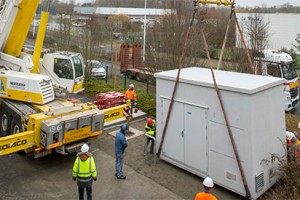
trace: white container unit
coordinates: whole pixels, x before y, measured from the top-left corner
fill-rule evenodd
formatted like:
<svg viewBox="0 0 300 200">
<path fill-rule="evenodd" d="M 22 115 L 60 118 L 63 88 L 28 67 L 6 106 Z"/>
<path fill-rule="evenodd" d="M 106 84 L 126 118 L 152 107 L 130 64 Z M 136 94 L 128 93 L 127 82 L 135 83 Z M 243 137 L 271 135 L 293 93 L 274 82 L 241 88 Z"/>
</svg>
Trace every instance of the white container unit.
<svg viewBox="0 0 300 200">
<path fill-rule="evenodd" d="M 211 176 L 215 183 L 245 197 L 246 193 L 231 143 L 219 101 L 215 90 L 211 73 L 209 69 L 192 67 L 182 69 L 179 82 L 162 149 L 161 158 L 166 161 L 202 177 Z M 278 166 L 278 160 L 271 159 L 273 154 L 283 158 L 286 154 L 285 141 L 285 118 L 283 88 L 284 79 L 262 76 L 215 70 L 215 76 L 241 161 L 252 199 L 256 199 L 274 184 L 279 178 L 275 172 Z M 156 90 L 157 142 L 160 143 L 165 122 L 178 70 L 172 70 L 154 74 L 157 82 Z"/>
</svg>

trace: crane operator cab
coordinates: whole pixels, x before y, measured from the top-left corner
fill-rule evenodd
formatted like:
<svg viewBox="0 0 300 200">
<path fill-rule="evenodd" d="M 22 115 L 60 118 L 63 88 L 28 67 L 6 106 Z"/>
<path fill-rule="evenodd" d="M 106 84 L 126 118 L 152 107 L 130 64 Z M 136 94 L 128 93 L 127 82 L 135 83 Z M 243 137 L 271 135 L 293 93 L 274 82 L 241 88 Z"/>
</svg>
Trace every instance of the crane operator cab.
<svg viewBox="0 0 300 200">
<path fill-rule="evenodd" d="M 53 53 L 45 54 L 43 58 L 42 65 L 40 69 L 42 74 L 45 74 L 51 77 L 51 78 L 54 83 L 58 83 L 62 85 L 66 86 L 69 93 L 78 93 L 84 90 L 83 86 L 84 78 L 84 64 L 82 56 L 78 53 L 66 52 L 57 52 Z"/>
</svg>

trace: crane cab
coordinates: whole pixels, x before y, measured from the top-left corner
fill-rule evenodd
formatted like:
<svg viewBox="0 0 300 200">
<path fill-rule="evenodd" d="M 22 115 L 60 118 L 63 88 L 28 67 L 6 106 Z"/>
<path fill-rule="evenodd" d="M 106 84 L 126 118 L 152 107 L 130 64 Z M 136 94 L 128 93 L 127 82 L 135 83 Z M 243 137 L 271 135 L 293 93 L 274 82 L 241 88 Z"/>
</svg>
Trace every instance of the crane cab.
<svg viewBox="0 0 300 200">
<path fill-rule="evenodd" d="M 78 53 L 66 52 L 56 52 L 54 53 L 50 53 L 44 54 L 41 67 L 40 65 L 40 72 L 51 77 L 51 78 L 54 83 L 58 83 L 67 87 L 69 93 L 78 93 L 84 90 L 83 86 L 84 78 L 84 64 L 82 56 Z"/>
</svg>

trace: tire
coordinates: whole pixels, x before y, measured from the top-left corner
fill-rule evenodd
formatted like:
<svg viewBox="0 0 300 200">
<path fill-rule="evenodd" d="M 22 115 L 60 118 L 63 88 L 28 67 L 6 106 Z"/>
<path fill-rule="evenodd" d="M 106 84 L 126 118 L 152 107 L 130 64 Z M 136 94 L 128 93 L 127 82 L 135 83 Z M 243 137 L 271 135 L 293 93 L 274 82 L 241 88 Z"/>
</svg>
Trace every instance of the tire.
<svg viewBox="0 0 300 200">
<path fill-rule="evenodd" d="M 139 75 L 137 72 L 136 77 L 136 79 L 137 81 L 141 81 L 140 73 Z"/>
<path fill-rule="evenodd" d="M 11 118 L 7 111 L 8 110 L 6 110 L 2 108 L 0 111 L 0 136 L 2 137 L 6 136 L 10 134 L 11 120 Z"/>
<path fill-rule="evenodd" d="M 129 71 L 126 72 L 127 78 L 132 79 L 133 77 L 131 72 Z"/>
<path fill-rule="evenodd" d="M 23 132 L 22 124 L 18 121 L 15 119 L 13 119 L 11 123 L 11 134 L 15 134 L 18 133 Z"/>
</svg>

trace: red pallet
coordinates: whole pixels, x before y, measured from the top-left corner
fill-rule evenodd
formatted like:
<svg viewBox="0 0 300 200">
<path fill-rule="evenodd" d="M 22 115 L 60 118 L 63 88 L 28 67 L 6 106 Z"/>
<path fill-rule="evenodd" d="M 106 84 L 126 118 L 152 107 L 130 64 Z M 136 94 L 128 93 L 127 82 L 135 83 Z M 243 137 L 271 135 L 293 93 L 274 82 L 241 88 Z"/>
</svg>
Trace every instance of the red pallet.
<svg viewBox="0 0 300 200">
<path fill-rule="evenodd" d="M 108 92 L 96 94 L 94 99 L 95 99 L 94 103 L 98 106 L 99 109 L 104 109 L 120 105 L 125 104 L 124 97 L 124 93 L 112 91 L 110 91 Z"/>
</svg>

